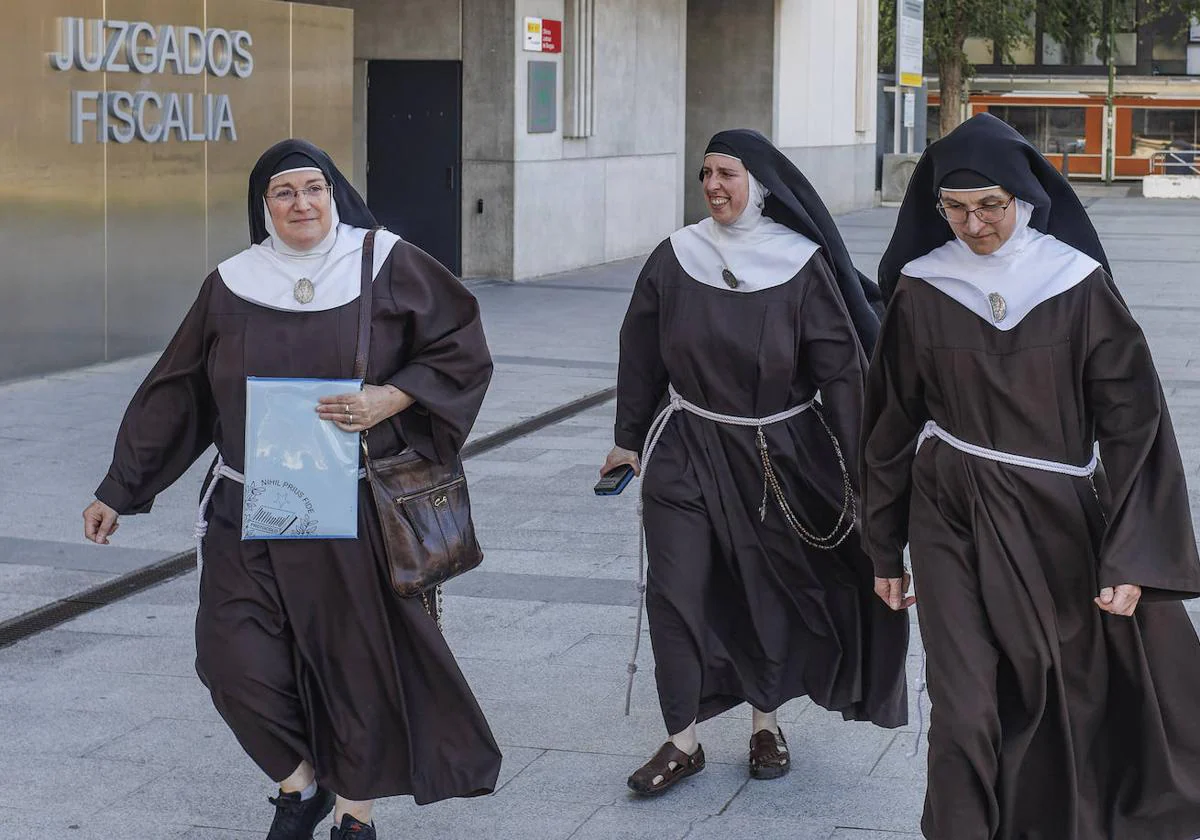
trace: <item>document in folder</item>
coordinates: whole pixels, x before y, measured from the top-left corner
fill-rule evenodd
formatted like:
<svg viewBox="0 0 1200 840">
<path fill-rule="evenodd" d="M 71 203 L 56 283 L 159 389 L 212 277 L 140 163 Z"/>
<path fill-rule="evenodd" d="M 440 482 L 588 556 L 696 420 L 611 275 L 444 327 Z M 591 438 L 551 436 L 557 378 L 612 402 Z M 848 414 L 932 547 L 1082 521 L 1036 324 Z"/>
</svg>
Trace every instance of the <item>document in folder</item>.
<svg viewBox="0 0 1200 840">
<path fill-rule="evenodd" d="M 245 472 L 242 539 L 358 538 L 359 434 L 341 431 L 333 422 L 321 420 L 315 411 L 320 397 L 361 391 L 362 381 L 247 377 Z"/>
</svg>

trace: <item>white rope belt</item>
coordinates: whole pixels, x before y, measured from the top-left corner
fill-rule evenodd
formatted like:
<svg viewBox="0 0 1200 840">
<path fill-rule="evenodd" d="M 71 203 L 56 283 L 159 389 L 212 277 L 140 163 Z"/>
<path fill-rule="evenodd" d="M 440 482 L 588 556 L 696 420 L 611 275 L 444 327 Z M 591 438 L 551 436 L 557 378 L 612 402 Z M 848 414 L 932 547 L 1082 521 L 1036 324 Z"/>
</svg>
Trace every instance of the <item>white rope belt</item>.
<svg viewBox="0 0 1200 840">
<path fill-rule="evenodd" d="M 1093 450 L 1093 456 L 1088 464 L 1081 466 L 1029 457 L 996 450 L 962 441 L 941 427 L 935 421 L 929 420 L 925 425 L 917 439 L 916 450 L 918 452 L 926 440 L 935 437 L 947 443 L 963 453 L 1000 463 L 1077 477 L 1091 477 L 1096 471 L 1099 461 L 1098 445 Z"/>
<path fill-rule="evenodd" d="M 199 581 L 203 567 L 203 541 L 208 531 L 207 511 L 218 484 L 221 478 L 227 478 L 244 485 L 246 479 L 242 473 L 228 466 L 224 461 L 222 456 L 219 455 L 212 471 L 212 478 L 201 499 L 194 528 L 194 536 L 196 543 L 197 576 Z M 365 470 L 359 469 L 359 480 L 365 478 Z"/>
<path fill-rule="evenodd" d="M 629 716 L 634 676 L 638 669 L 637 663 L 644 609 L 645 577 L 645 539 L 643 523 L 643 504 L 646 473 L 650 460 L 671 416 L 678 411 L 684 411 L 710 421 L 726 425 L 758 428 L 761 434 L 762 427 L 792 418 L 813 407 L 814 398 L 778 413 L 762 417 L 743 417 L 718 413 L 703 408 L 682 398 L 672 385 L 668 385 L 669 402 L 652 423 L 648 432 L 647 441 L 640 458 L 641 481 L 638 504 L 639 534 L 639 557 L 637 586 L 638 598 L 637 626 L 631 658 L 627 666 L 628 677 L 625 710 L 625 715 Z"/>
<path fill-rule="evenodd" d="M 1004 464 L 1083 478 L 1092 478 L 1099 464 L 1099 449 L 1098 444 L 1093 447 L 1093 456 L 1087 465 L 1079 466 L 1009 453 L 965 442 L 942 428 L 936 421 L 931 420 L 926 422 L 917 439 L 916 452 L 929 439 L 936 438 L 966 454 Z M 926 690 L 927 654 L 922 642 L 920 672 L 915 685 L 917 690 L 916 705 L 918 720 L 918 728 L 913 747 L 909 754 L 910 759 L 915 757 L 919 749 L 919 742 L 924 730 L 923 696 Z"/>
</svg>

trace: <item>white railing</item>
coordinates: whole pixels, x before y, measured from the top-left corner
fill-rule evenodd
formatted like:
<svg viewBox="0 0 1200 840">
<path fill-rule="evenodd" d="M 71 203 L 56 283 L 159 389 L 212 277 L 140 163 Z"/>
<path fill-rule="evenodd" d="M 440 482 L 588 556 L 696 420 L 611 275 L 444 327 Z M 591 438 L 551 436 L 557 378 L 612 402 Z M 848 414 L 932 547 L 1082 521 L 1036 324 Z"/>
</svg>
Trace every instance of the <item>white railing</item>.
<svg viewBox="0 0 1200 840">
<path fill-rule="evenodd" d="M 1165 151 L 1155 152 L 1151 157 L 1150 174 L 1156 174 L 1189 175 L 1200 176 L 1200 149 L 1196 150 L 1178 151 Z"/>
</svg>

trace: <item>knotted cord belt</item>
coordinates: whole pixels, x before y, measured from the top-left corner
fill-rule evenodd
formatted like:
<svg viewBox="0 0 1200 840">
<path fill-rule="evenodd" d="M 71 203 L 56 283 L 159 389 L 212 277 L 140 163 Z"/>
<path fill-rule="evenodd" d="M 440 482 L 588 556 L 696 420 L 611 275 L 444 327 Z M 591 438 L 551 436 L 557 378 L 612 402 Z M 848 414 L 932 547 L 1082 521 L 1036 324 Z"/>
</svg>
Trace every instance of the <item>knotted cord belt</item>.
<svg viewBox="0 0 1200 840">
<path fill-rule="evenodd" d="M 1024 456 L 969 443 L 960 439 L 944 429 L 936 421 L 928 420 L 917 438 L 915 451 L 919 452 L 923 444 L 931 438 L 937 438 L 963 453 L 1002 464 L 1056 473 L 1079 478 L 1092 478 L 1099 464 L 1099 444 L 1094 444 L 1092 457 L 1088 464 L 1081 466 Z M 919 742 L 924 732 L 923 697 L 926 689 L 927 653 L 922 643 L 920 674 L 915 683 L 917 691 L 916 703 L 918 719 L 918 728 L 913 749 L 909 754 L 910 758 L 915 756 L 919 748 Z M 1099 496 L 1093 482 L 1092 489 L 1099 503 Z"/>
<path fill-rule="evenodd" d="M 843 507 L 837 523 L 828 535 L 821 536 L 811 533 L 796 517 L 786 499 L 771 462 L 763 427 L 790 419 L 815 407 L 815 398 L 766 417 L 742 417 L 710 411 L 683 399 L 672 386 L 668 385 L 668 403 L 651 424 L 640 460 L 641 476 L 638 505 L 639 530 L 638 597 L 637 626 L 631 658 L 627 666 L 628 677 L 625 708 L 625 715 L 629 716 L 634 677 L 638 669 L 637 663 L 645 605 L 645 575 L 646 557 L 643 519 L 645 479 L 650 460 L 671 416 L 681 410 L 704 419 L 725 425 L 757 428 L 756 443 L 763 466 L 764 484 L 762 502 L 759 509 L 760 521 L 765 521 L 768 495 L 773 495 L 789 526 L 807 543 L 816 548 L 828 550 L 839 546 L 853 529 L 856 517 L 856 506 L 848 472 L 838 440 L 818 410 L 816 415 L 832 440 L 843 475 Z"/>
</svg>

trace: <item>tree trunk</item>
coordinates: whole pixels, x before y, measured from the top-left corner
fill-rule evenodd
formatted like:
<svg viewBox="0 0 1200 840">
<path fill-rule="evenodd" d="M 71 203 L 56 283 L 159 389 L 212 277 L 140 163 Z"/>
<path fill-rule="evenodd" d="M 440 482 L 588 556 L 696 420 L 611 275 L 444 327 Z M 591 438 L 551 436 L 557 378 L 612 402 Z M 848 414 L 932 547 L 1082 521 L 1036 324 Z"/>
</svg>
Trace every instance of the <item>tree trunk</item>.
<svg viewBox="0 0 1200 840">
<path fill-rule="evenodd" d="M 959 56 L 960 50 L 953 50 L 954 54 L 948 59 L 938 56 L 940 96 L 941 101 L 939 125 L 939 136 L 944 137 L 960 124 L 965 91 L 963 65 Z"/>
</svg>

